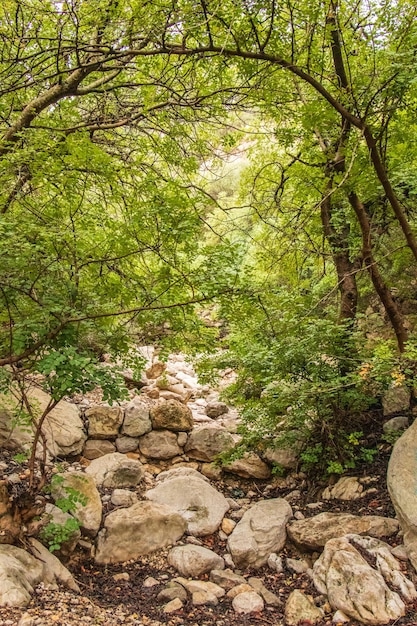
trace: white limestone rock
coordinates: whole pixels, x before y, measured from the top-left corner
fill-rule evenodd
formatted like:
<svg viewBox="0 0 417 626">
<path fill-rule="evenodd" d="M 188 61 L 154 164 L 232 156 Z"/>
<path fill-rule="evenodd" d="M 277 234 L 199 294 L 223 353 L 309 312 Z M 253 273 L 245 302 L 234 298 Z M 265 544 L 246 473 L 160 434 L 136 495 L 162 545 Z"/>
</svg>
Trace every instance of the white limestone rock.
<svg viewBox="0 0 417 626">
<path fill-rule="evenodd" d="M 234 611 L 239 614 L 248 614 L 262 611 L 264 608 L 264 602 L 261 596 L 253 591 L 248 592 L 244 592 L 239 594 L 233 599 L 232 604 Z"/>
<path fill-rule="evenodd" d="M 205 547 L 188 544 L 187 545 L 174 547 L 168 554 L 168 561 L 171 566 L 175 567 L 180 574 L 185 577 L 197 577 L 214 569 L 220 569 L 224 568 L 224 562 L 223 558 Z"/>
<path fill-rule="evenodd" d="M 168 506 L 152 502 L 140 501 L 132 506 L 113 511 L 106 517 L 103 529 L 99 532 L 95 559 L 97 563 L 115 563 L 122 562 L 148 554 L 175 543 L 184 533 L 186 529 L 186 524 L 181 516 Z"/>
<path fill-rule="evenodd" d="M 139 461 L 131 459 L 122 454 L 116 452 L 98 458 L 92 461 L 90 465 L 86 468 L 86 474 L 92 477 L 95 481 L 97 486 L 102 486 L 108 488 L 123 488 L 136 486 L 141 480 L 144 474 L 143 466 Z"/>
<path fill-rule="evenodd" d="M 292 515 L 292 509 L 286 500 L 280 498 L 261 501 L 252 506 L 243 516 L 228 539 L 228 549 L 236 566 L 240 568 L 252 567 L 258 568 L 266 564 L 270 554 L 279 552 L 284 546 L 286 539 L 286 526 Z"/>
<path fill-rule="evenodd" d="M 388 466 L 387 477 L 387 487 L 404 535 L 404 544 L 413 567 L 417 570 L 417 496 L 416 487 L 417 465 L 417 419 L 395 443 Z"/>
<path fill-rule="evenodd" d="M 225 497 L 211 485 L 207 480 L 192 473 L 188 473 L 182 476 L 173 474 L 172 477 L 167 477 L 154 488 L 146 492 L 145 497 L 152 501 L 167 505 L 178 512 L 187 523 L 187 532 L 196 537 L 210 534 L 216 531 L 219 527 L 225 514 L 229 509 L 229 504 Z"/>
<path fill-rule="evenodd" d="M 332 539 L 326 543 L 323 553 L 315 563 L 313 569 L 313 581 L 319 592 L 327 595 L 330 604 L 334 610 L 340 610 L 349 617 L 369 625 L 385 624 L 404 615 L 406 607 L 399 595 L 388 587 L 382 573 L 377 569 L 372 568 L 360 553 L 354 546 L 354 542 L 363 540 L 359 535 Z M 383 559 L 382 571 L 386 568 L 387 562 Z M 378 568 L 378 557 L 375 562 Z"/>
<path fill-rule="evenodd" d="M 52 482 L 52 495 L 55 500 L 62 498 L 68 498 L 69 493 L 74 493 L 77 497 L 72 514 L 79 522 L 84 533 L 92 537 L 96 536 L 101 524 L 102 516 L 102 502 L 93 477 L 81 472 L 74 471 L 59 475 L 62 480 L 58 483 L 56 480 Z"/>
</svg>

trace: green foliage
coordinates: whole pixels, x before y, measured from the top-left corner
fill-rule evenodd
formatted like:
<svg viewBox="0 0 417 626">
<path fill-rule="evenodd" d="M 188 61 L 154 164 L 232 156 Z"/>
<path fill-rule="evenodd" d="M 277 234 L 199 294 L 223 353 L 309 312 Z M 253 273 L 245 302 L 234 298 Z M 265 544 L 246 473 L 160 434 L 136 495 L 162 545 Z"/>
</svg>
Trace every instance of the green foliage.
<svg viewBox="0 0 417 626">
<path fill-rule="evenodd" d="M 119 368 L 107 366 L 97 362 L 89 355 L 84 355 L 72 345 L 55 350 L 49 350 L 37 363 L 36 370 L 45 377 L 45 385 L 54 399 L 58 400 L 65 395 L 71 395 L 77 393 L 85 393 L 99 386 L 102 391 L 103 399 L 111 405 L 115 400 L 128 399 L 127 389 L 123 387 L 123 379 Z"/>
<path fill-rule="evenodd" d="M 69 517 L 64 524 L 50 522 L 40 531 L 40 537 L 48 546 L 50 551 L 53 552 L 61 549 L 62 544 L 74 538 L 77 534 L 80 528 L 80 522 L 74 517 Z M 56 499 L 55 504 L 60 510 L 66 513 L 74 514 L 79 507 L 87 504 L 88 498 L 78 490 L 63 484 L 65 479 L 61 474 L 55 474 L 52 478 L 49 485 L 45 490 L 49 492 L 62 487 L 66 495 Z"/>
<path fill-rule="evenodd" d="M 78 521 L 74 518 L 68 518 L 63 525 L 61 524 L 50 522 L 41 530 L 40 537 L 48 546 L 49 551 L 52 552 L 59 551 L 64 543 L 74 538 L 79 531 L 80 525 Z"/>
<path fill-rule="evenodd" d="M 294 299 L 292 308 L 288 306 L 288 298 L 277 293 L 274 298 L 269 294 L 268 308 L 255 306 L 251 301 L 250 315 L 243 317 L 241 306 L 233 320 L 231 334 L 227 337 L 228 349 L 210 360 L 207 356 L 202 362 L 203 373 L 211 374 L 228 364 L 237 370 L 237 380 L 224 392 L 227 398 L 241 407 L 243 422 L 239 429 L 243 437 L 243 445 L 260 450 L 270 447 L 293 447 L 300 452 L 302 469 L 322 473 L 340 473 L 362 462 L 370 462 L 377 451 L 366 447 L 362 430 L 366 424 L 367 414 L 378 402 L 378 395 L 392 380 L 392 353 L 389 370 L 382 346 L 373 357 L 378 374 L 371 384 L 364 374 L 363 358 L 366 351 L 361 344 L 361 333 L 327 319 L 304 315 Z"/>
<path fill-rule="evenodd" d="M 79 491 L 65 484 L 63 488 L 66 494 L 65 497 L 58 498 L 55 502 L 55 505 L 63 511 L 69 513 L 73 513 L 79 505 L 85 506 L 88 500 L 86 496 Z M 51 489 L 53 489 L 64 483 L 64 477 L 60 475 L 53 475 L 51 482 Z"/>
<path fill-rule="evenodd" d="M 385 433 L 380 437 L 382 441 L 391 445 L 394 445 L 399 438 L 401 437 L 404 432 L 403 430 L 398 430 L 400 431 L 393 431 Z"/>
</svg>

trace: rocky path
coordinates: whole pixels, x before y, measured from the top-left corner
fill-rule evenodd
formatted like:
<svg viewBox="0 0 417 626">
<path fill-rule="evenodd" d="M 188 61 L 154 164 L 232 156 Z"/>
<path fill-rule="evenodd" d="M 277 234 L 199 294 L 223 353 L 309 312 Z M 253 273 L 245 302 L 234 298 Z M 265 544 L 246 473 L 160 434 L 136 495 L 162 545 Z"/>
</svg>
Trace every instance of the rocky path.
<svg viewBox="0 0 417 626">
<path fill-rule="evenodd" d="M 401 626 L 417 625 L 416 574 L 409 561 L 385 482 L 390 446 L 379 444 L 379 454 L 372 465 L 357 469 L 355 476 L 344 477 L 332 485 L 309 482 L 304 474 L 292 468 L 295 460 L 288 455 L 287 477 L 273 477 L 268 459 L 252 455 L 222 472 L 212 464 L 215 455 L 235 443 L 236 414 L 220 403 L 215 393 L 198 385 L 193 370 L 179 358 L 166 367 L 150 361 L 141 395 L 120 408 L 100 405 L 94 397 L 77 399 L 84 417 L 81 423 L 73 404 L 68 408 L 74 428 L 65 430 L 65 404 L 49 433 L 51 455 L 63 456 L 63 450 L 78 450 L 74 459 L 58 463 L 65 484 L 85 492 L 88 503 L 77 510 L 84 533 L 62 548 L 64 561 L 73 578 L 70 591 L 41 572 L 26 583 L 24 608 L 0 607 L 0 624 L 27 626 L 58 624 L 119 624 L 191 626 L 270 624 L 276 626 L 391 623 Z M 15 460 L 12 452 L 4 452 L 0 464 L 5 482 L 17 497 L 24 488 L 27 472 L 26 464 Z M 0 544 L 0 594 L 3 599 L 15 586 L 13 567 L 27 572 L 40 563 L 10 564 L 12 555 Z M 47 496 L 50 515 L 57 515 L 53 502 L 63 494 L 58 490 Z M 56 570 L 57 562 L 47 566 Z"/>
</svg>

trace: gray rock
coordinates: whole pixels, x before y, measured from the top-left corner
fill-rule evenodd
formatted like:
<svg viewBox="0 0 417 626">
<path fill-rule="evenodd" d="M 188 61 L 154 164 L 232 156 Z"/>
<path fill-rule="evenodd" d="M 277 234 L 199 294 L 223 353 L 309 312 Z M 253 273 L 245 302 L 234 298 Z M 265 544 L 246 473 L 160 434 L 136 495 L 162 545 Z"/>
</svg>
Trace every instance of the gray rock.
<svg viewBox="0 0 417 626">
<path fill-rule="evenodd" d="M 271 553 L 268 558 L 267 563 L 270 568 L 278 573 L 282 573 L 284 569 L 282 557 L 278 555 L 275 553 Z"/>
<path fill-rule="evenodd" d="M 47 578 L 46 576 L 44 564 L 34 557 L 23 550 L 14 546 L 4 544 L 0 544 L 0 606 L 15 606 L 24 607 L 28 605 L 35 587 L 41 582 L 45 582 Z"/>
<path fill-rule="evenodd" d="M 111 512 L 105 520 L 104 527 L 99 533 L 95 558 L 98 563 L 115 563 L 137 558 L 173 544 L 182 536 L 186 529 L 186 524 L 180 515 L 167 506 L 151 502 L 145 502 L 141 501 L 128 508 L 124 508 Z"/>
<path fill-rule="evenodd" d="M 97 485 L 112 489 L 119 488 L 123 488 L 136 486 L 140 481 L 144 474 L 143 466 L 140 462 L 129 458 L 117 452 L 93 460 L 90 465 L 86 468 L 86 473 L 94 478 Z"/>
<path fill-rule="evenodd" d="M 165 588 L 158 593 L 157 597 L 157 601 L 162 604 L 169 602 L 177 598 L 181 600 L 182 602 L 186 602 L 188 597 L 186 589 L 180 584 L 174 582 L 170 582 Z"/>
<path fill-rule="evenodd" d="M 193 594 L 197 592 L 201 592 L 213 595 L 217 598 L 222 598 L 225 594 L 225 589 L 222 587 L 210 581 L 190 580 L 180 577 L 173 580 L 181 585 L 191 594 Z"/>
<path fill-rule="evenodd" d="M 243 457 L 223 466 L 224 471 L 246 478 L 268 479 L 271 475 L 271 468 L 263 461 L 262 461 L 258 455 L 254 453 L 246 453 Z"/>
<path fill-rule="evenodd" d="M 205 409 L 207 417 L 208 416 L 211 418 L 216 418 L 224 414 L 228 413 L 229 409 L 227 405 L 223 402 L 218 401 L 218 402 L 208 402 Z"/>
<path fill-rule="evenodd" d="M 383 425 L 383 432 L 386 434 L 399 431 L 405 430 L 409 425 L 409 421 L 408 417 L 404 416 L 397 416 L 386 421 Z"/>
<path fill-rule="evenodd" d="M 134 505 L 138 501 L 138 497 L 136 493 L 126 489 L 115 489 L 111 496 L 111 501 L 113 505 L 123 507 L 128 507 Z"/>
<path fill-rule="evenodd" d="M 215 532 L 219 527 L 225 514 L 229 508 L 229 504 L 222 494 L 209 484 L 204 478 L 190 474 L 183 476 L 174 476 L 167 479 L 145 494 L 148 499 L 169 506 L 180 514 L 187 524 L 187 533 L 196 536 L 203 536 Z"/>
<path fill-rule="evenodd" d="M 193 418 L 191 410 L 187 406 L 176 400 L 165 400 L 157 403 L 151 410 L 150 414 L 153 429 L 158 430 L 168 430 L 176 432 L 187 432 L 193 429 Z"/>
<path fill-rule="evenodd" d="M 413 567 L 417 570 L 417 495 L 416 491 L 417 459 L 416 453 L 417 445 L 417 419 L 396 442 L 393 448 L 387 471 L 387 484 L 389 493 L 404 534 L 403 540 Z"/>
<path fill-rule="evenodd" d="M 258 502 L 246 512 L 231 534 L 228 539 L 228 548 L 236 565 L 241 568 L 251 567 L 258 568 L 266 563 L 270 554 L 281 550 L 286 540 L 286 525 L 292 514 L 292 509 L 285 499 L 272 499 Z"/>
<path fill-rule="evenodd" d="M 55 555 L 50 552 L 46 547 L 34 538 L 29 538 L 28 540 L 31 547 L 32 554 L 36 559 L 44 564 L 46 569 L 56 580 L 69 589 L 77 593 L 80 593 L 80 589 L 73 576 L 70 572 Z"/>
<path fill-rule="evenodd" d="M 182 575 L 188 577 L 197 577 L 214 569 L 219 569 L 224 568 L 224 560 L 214 552 L 204 547 L 187 544 L 188 545 L 174 547 L 168 554 L 168 563 L 176 569 Z"/>
<path fill-rule="evenodd" d="M 264 602 L 261 596 L 255 592 L 244 592 L 239 594 L 233 599 L 232 604 L 234 611 L 239 614 L 246 614 L 263 611 L 264 607 Z"/>
<path fill-rule="evenodd" d="M 88 437 L 94 439 L 111 439 L 116 437 L 123 420 L 123 412 L 121 408 L 117 406 L 96 405 L 86 410 L 85 415 L 89 422 L 88 429 Z"/>
<path fill-rule="evenodd" d="M 413 583 L 402 573 L 402 569 L 399 562 L 392 553 L 391 548 L 388 544 L 375 538 L 369 537 L 364 537 L 354 534 L 345 536 L 355 548 L 359 547 L 368 554 L 375 563 L 375 568 L 380 572 L 391 589 L 394 588 L 400 592 L 401 597 L 407 601 L 411 601 L 416 598 L 417 592 Z"/>
<path fill-rule="evenodd" d="M 345 615 L 342 611 L 339 610 L 334 613 L 332 620 L 332 623 L 337 625 L 343 623 L 349 622 L 350 621 L 349 617 Z"/>
<path fill-rule="evenodd" d="M 42 431 L 45 436 L 48 452 L 54 457 L 62 457 L 81 454 L 86 438 L 86 436 L 77 406 L 62 400 L 58 404 L 48 415 L 43 424 Z M 20 400 L 11 396 L 0 395 L 0 445 L 7 449 L 29 449 L 33 440 L 33 430 L 30 423 L 16 423 L 15 412 L 19 405 Z M 38 418 L 46 408 L 51 398 L 48 394 L 37 388 L 33 388 L 27 392 L 29 400 L 35 414 Z"/>
<path fill-rule="evenodd" d="M 409 410 L 410 406 L 410 401 L 411 395 L 408 388 L 401 386 L 395 386 L 387 390 L 384 395 L 382 401 L 384 417 Z"/>
<path fill-rule="evenodd" d="M 119 436 L 115 442 L 116 448 L 119 453 L 125 454 L 129 452 L 135 452 L 138 448 L 139 442 L 139 438 L 135 438 L 127 436 Z"/>
<path fill-rule="evenodd" d="M 172 600 L 165 605 L 163 609 L 164 613 L 170 614 L 183 608 L 183 602 L 177 597 Z"/>
<path fill-rule="evenodd" d="M 174 478 L 184 478 L 189 477 L 203 480 L 210 484 L 208 479 L 204 476 L 197 470 L 191 467 L 180 466 L 182 467 L 175 467 L 169 470 L 162 472 L 156 477 L 156 482 L 161 483 Z"/>
<path fill-rule="evenodd" d="M 357 516 L 344 513 L 335 513 L 325 512 L 303 520 L 296 520 L 289 523 L 287 527 L 287 532 L 290 540 L 300 547 L 309 550 L 321 550 L 328 540 L 346 535 L 350 533 L 355 533 L 361 535 L 368 535 L 379 538 L 389 536 L 398 531 L 399 524 L 395 519 L 376 516 Z"/>
<path fill-rule="evenodd" d="M 229 450 L 234 447 L 235 443 L 231 434 L 224 428 L 217 426 L 202 426 L 193 430 L 188 439 L 185 449 L 186 454 L 191 458 L 206 462 L 211 462 L 220 454 Z"/>
<path fill-rule="evenodd" d="M 135 438 L 135 437 L 139 437 L 151 431 L 152 427 L 149 406 L 138 398 L 135 398 L 126 405 L 123 425 L 121 430 L 122 434 Z"/>
<path fill-rule="evenodd" d="M 309 563 L 303 559 L 299 559 L 287 558 L 286 561 L 287 568 L 292 572 L 297 574 L 301 574 L 307 572 L 310 567 Z"/>
<path fill-rule="evenodd" d="M 270 606 L 281 606 L 282 602 L 277 595 L 273 593 L 264 586 L 262 579 L 254 577 L 250 577 L 248 580 L 249 585 L 260 595 L 261 595 L 265 603 Z"/>
<path fill-rule="evenodd" d="M 183 450 L 179 447 L 176 434 L 168 430 L 161 430 L 159 431 L 152 431 L 145 435 L 139 438 L 139 448 L 141 453 L 148 458 L 163 460 L 167 460 L 183 454 Z"/>
<path fill-rule="evenodd" d="M 313 569 L 313 577 L 314 583 L 319 592 L 327 595 L 333 610 L 340 610 L 351 618 L 367 624 L 384 624 L 405 614 L 406 606 L 398 594 L 390 589 L 384 579 L 385 575 L 391 580 L 399 575 L 399 571 L 388 573 L 389 566 L 384 554 L 381 563 L 376 557 L 376 564 L 380 571 L 374 570 L 354 546 L 354 541 L 363 542 L 364 538 L 357 536 L 335 538 L 328 541 L 322 554 L 315 563 Z M 362 548 L 367 544 L 361 543 Z M 387 545 L 386 552 L 390 553 Z"/>
<path fill-rule="evenodd" d="M 346 477 L 342 477 L 332 486 L 325 489 L 322 495 L 323 500 L 338 499 L 347 501 L 359 499 L 365 495 L 364 490 L 364 486 L 360 483 L 359 478 L 347 476 Z"/>
<path fill-rule="evenodd" d="M 210 581 L 211 581 L 226 590 L 230 590 L 237 585 L 246 583 L 246 579 L 242 576 L 235 573 L 230 569 L 213 569 L 210 573 Z"/>
<path fill-rule="evenodd" d="M 264 459 L 270 463 L 274 465 L 278 465 L 284 469 L 293 469 L 297 467 L 298 461 L 298 456 L 296 452 L 290 448 L 267 448 L 263 454 Z"/>
<path fill-rule="evenodd" d="M 100 440 L 88 439 L 85 444 L 83 451 L 83 456 L 89 460 L 93 460 L 102 456 L 116 452 L 116 448 L 113 442 L 105 440 Z"/>
<path fill-rule="evenodd" d="M 324 618 L 324 611 L 321 609 L 315 606 L 312 600 L 299 590 L 294 590 L 288 598 L 285 608 L 285 618 L 287 626 L 297 626 L 301 620 L 305 620 L 309 623 L 313 624 Z"/>
<path fill-rule="evenodd" d="M 102 518 L 102 502 L 93 477 L 81 472 L 68 472 L 60 475 L 62 482 L 53 481 L 51 490 L 54 500 L 61 498 L 68 498 L 69 493 L 75 494 L 78 500 L 75 504 L 72 514 L 79 522 L 85 534 L 94 537 L 97 533 L 100 527 Z"/>
</svg>

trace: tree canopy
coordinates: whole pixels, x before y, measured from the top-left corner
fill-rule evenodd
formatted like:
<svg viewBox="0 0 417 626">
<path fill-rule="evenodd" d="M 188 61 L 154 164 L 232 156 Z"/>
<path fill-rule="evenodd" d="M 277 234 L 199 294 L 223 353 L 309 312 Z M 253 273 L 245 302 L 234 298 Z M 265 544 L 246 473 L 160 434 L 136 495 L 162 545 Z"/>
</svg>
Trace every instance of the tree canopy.
<svg viewBox="0 0 417 626">
<path fill-rule="evenodd" d="M 301 420 L 313 386 L 316 390 L 314 409 L 321 424 L 337 416 L 335 429 L 363 401 L 363 359 L 372 360 L 373 345 L 362 313 L 378 299 L 393 331 L 382 335 L 397 339 L 391 363 L 402 353 L 408 365 L 413 344 L 413 322 L 406 318 L 401 301 L 413 298 L 417 256 L 415 209 L 417 189 L 415 139 L 417 9 L 411 1 L 329 0 L 320 3 L 267 0 L 156 0 L 5 0 L 0 9 L 0 230 L 0 360 L 4 390 L 34 372 L 42 373 L 55 399 L 100 383 L 110 399 L 117 398 L 116 378 L 105 383 L 100 361 L 106 351 L 131 361 L 133 344 L 164 341 L 166 345 L 212 350 L 216 331 L 204 325 L 198 307 L 209 306 L 228 328 L 227 358 L 241 371 L 236 397 L 249 402 L 248 415 L 265 416 L 269 431 L 285 407 L 304 397 L 298 413 Z M 278 395 L 277 382 L 286 379 L 286 388 Z M 322 395 L 323 386 L 337 391 Z M 367 357 L 361 348 L 370 345 Z"/>
</svg>

